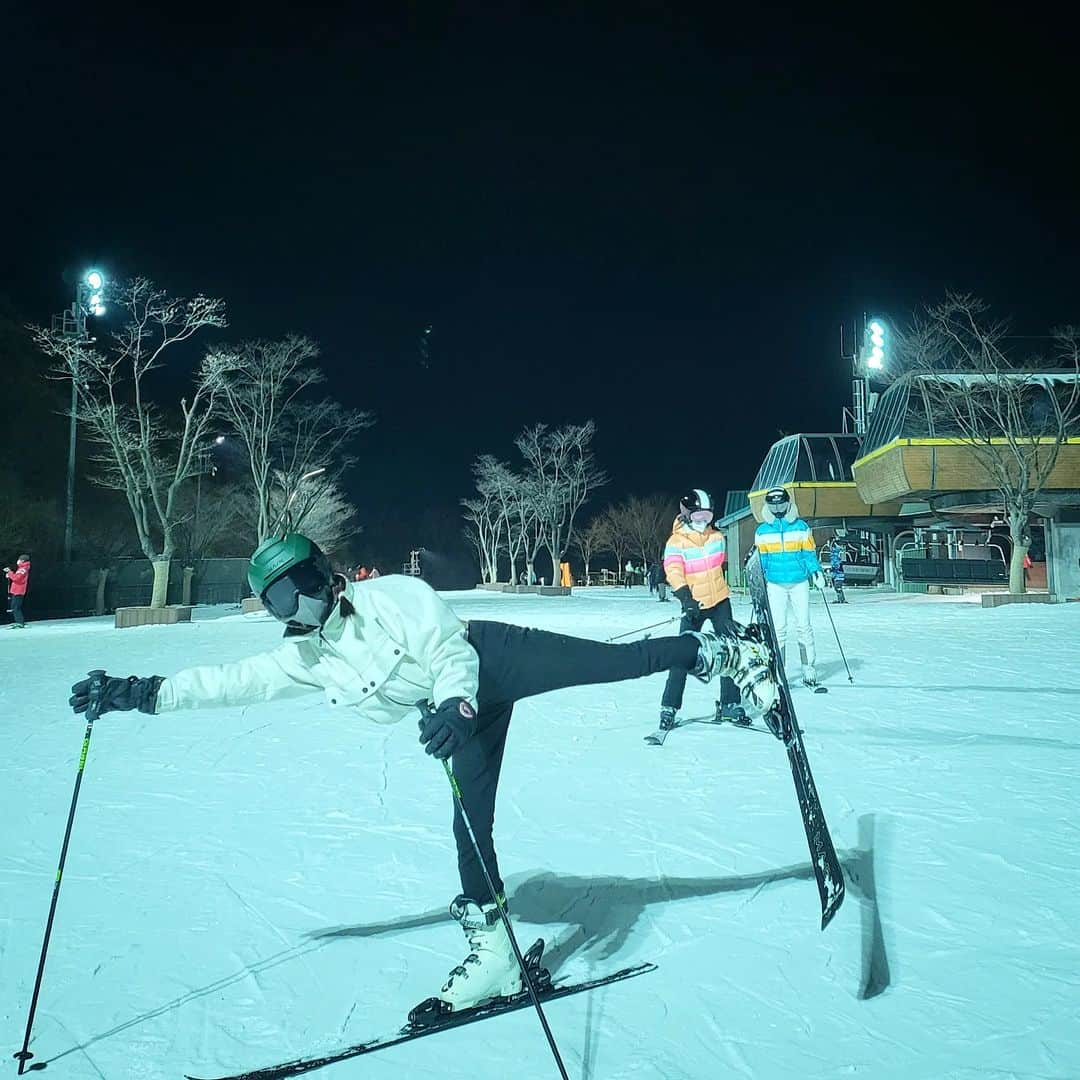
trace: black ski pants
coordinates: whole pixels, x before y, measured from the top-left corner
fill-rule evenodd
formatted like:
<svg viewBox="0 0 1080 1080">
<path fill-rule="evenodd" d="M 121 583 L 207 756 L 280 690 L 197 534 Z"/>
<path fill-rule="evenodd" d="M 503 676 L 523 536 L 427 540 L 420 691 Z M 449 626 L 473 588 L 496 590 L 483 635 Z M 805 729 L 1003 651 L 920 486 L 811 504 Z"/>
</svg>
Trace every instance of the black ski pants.
<svg viewBox="0 0 1080 1080">
<path fill-rule="evenodd" d="M 24 596 L 20 594 L 11 594 L 10 597 L 13 622 L 16 625 L 24 625 L 24 615 L 23 610 Z"/>
<path fill-rule="evenodd" d="M 627 680 L 674 669 L 691 670 L 697 662 L 698 644 L 692 637 L 669 637 L 625 644 L 610 644 L 496 622 L 469 621 L 468 639 L 479 655 L 478 733 L 453 755 L 452 766 L 482 854 L 497 890 L 503 889 L 493 842 L 495 800 L 507 733 L 515 701 L 562 688 Z M 457 848 L 462 895 L 479 903 L 489 903 L 491 898 L 455 799 L 453 827 Z"/>
<path fill-rule="evenodd" d="M 719 634 L 733 622 L 730 600 L 726 599 L 711 608 L 702 610 L 696 615 L 691 617 L 684 614 L 680 624 L 680 633 L 701 630 L 706 621 L 711 621 L 714 630 Z M 687 673 L 686 668 L 672 667 L 661 700 L 662 707 L 681 708 Z M 740 702 L 741 696 L 737 686 L 730 677 L 724 676 L 720 678 L 720 704 L 736 704 Z"/>
</svg>

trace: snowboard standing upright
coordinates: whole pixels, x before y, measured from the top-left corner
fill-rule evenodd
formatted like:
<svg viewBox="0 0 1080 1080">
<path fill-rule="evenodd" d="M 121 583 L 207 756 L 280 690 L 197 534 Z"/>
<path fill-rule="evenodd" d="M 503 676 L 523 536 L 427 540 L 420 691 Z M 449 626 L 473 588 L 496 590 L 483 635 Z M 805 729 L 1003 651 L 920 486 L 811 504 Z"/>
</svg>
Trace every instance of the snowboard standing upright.
<svg viewBox="0 0 1080 1080">
<path fill-rule="evenodd" d="M 787 752 L 820 896 L 822 911 L 822 930 L 826 927 L 843 902 L 845 891 L 843 874 L 822 809 L 791 700 L 791 695 L 768 603 L 765 577 L 756 548 L 745 566 L 755 621 L 767 635 L 774 656 L 773 667 L 778 690 L 778 702 L 765 719 L 772 731 L 785 745 Z"/>
</svg>

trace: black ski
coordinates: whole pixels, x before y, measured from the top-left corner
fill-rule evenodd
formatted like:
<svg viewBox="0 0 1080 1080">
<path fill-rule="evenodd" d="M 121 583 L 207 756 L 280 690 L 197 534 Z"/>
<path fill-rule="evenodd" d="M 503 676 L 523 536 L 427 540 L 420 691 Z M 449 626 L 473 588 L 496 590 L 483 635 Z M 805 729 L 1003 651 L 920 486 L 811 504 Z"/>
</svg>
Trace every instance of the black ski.
<svg viewBox="0 0 1080 1080">
<path fill-rule="evenodd" d="M 746 564 L 746 574 L 756 622 L 764 628 L 774 656 L 773 668 L 779 691 L 779 702 L 764 719 L 773 733 L 785 743 L 820 896 L 822 912 L 822 930 L 826 927 L 843 902 L 845 891 L 844 877 L 822 809 L 791 700 L 791 694 L 777 642 L 768 604 L 765 579 L 756 548 Z"/>
<path fill-rule="evenodd" d="M 717 719 L 714 714 L 697 717 L 690 717 L 677 722 L 676 729 L 692 724 L 705 724 L 709 725 L 731 727 L 737 730 L 754 731 L 764 734 L 773 734 L 766 727 L 752 723 L 740 723 L 727 719 Z"/>
<path fill-rule="evenodd" d="M 665 729 L 661 728 L 643 738 L 648 745 L 663 746 L 667 736 L 672 732 L 692 724 L 704 724 L 716 726 L 724 726 L 771 735 L 771 731 L 766 727 L 752 723 L 740 724 L 728 719 L 717 719 L 714 714 L 704 716 L 678 719 L 672 728 Z"/>
<path fill-rule="evenodd" d="M 531 998 L 526 990 L 518 995 L 459 1013 L 448 1013 L 422 1023 L 411 1022 L 392 1034 L 347 1047 L 322 1055 L 300 1058 L 282 1063 L 217 1078 L 213 1080 L 282 1080 L 403 1043 L 507 1013 L 531 1007 Z M 574 983 L 552 983 L 546 969 L 539 968 L 534 978 L 538 999 L 545 1002 L 587 991 L 656 970 L 656 964 L 642 963 L 602 976 Z M 409 1015 L 425 1015 L 426 1001 Z M 186 1080 L 201 1079 L 186 1074 Z"/>
</svg>

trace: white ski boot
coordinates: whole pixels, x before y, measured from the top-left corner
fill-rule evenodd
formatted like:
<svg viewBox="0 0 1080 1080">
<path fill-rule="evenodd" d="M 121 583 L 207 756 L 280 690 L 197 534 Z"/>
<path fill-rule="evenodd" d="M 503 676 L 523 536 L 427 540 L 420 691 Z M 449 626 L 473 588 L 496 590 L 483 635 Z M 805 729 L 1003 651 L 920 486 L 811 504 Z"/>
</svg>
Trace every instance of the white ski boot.
<svg viewBox="0 0 1080 1080">
<path fill-rule="evenodd" d="M 460 923 L 468 941 L 469 953 L 461 964 L 452 969 L 438 997 L 456 1012 L 472 1008 L 497 998 L 515 995 L 522 990 L 521 972 L 505 927 L 494 903 L 480 905 L 460 895 L 450 905 L 450 916 Z"/>
<path fill-rule="evenodd" d="M 698 665 L 690 673 L 705 683 L 715 676 L 724 675 L 732 678 L 740 690 L 743 703 L 753 711 L 763 714 L 772 709 L 778 698 L 778 690 L 770 668 L 772 657 L 771 649 L 756 627 L 732 623 L 726 633 L 720 635 L 709 632 L 688 631 L 699 643 Z"/>
</svg>

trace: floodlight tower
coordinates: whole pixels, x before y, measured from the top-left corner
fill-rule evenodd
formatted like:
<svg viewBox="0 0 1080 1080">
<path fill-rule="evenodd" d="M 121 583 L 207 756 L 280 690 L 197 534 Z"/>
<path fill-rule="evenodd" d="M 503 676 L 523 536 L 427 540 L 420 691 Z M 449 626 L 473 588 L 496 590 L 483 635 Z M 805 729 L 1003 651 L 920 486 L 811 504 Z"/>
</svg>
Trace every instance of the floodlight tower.
<svg viewBox="0 0 1080 1080">
<path fill-rule="evenodd" d="M 852 415 L 856 434 L 862 435 L 866 433 L 872 405 L 872 396 L 869 389 L 870 373 L 883 371 L 887 357 L 888 324 L 883 318 L 875 317 L 868 320 L 864 317 L 863 342 L 861 349 L 852 356 L 853 366 L 853 377 L 852 388 L 853 396 Z"/>
<path fill-rule="evenodd" d="M 105 275 L 99 270 L 93 268 L 86 271 L 77 281 L 74 301 L 70 307 L 52 318 L 52 330 L 76 344 L 88 344 L 94 340 L 88 334 L 86 324 L 88 315 L 103 316 L 106 311 L 104 300 Z M 75 462 L 77 431 L 78 375 L 76 359 L 72 372 L 65 520 L 64 555 L 65 564 L 71 561 L 73 532 Z M 76 349 L 73 354 L 77 359 L 78 353 Z"/>
</svg>

